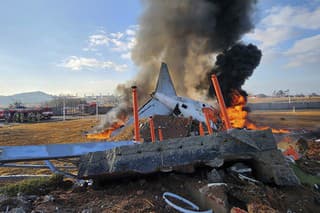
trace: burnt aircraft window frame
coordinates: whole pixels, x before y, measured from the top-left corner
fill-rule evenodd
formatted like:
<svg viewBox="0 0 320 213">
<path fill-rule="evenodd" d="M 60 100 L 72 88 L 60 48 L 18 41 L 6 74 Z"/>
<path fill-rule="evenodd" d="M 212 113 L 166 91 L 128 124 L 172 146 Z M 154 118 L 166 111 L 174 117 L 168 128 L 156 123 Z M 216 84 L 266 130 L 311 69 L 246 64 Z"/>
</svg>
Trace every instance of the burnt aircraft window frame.
<svg viewBox="0 0 320 213">
<path fill-rule="evenodd" d="M 177 116 L 178 116 L 182 113 L 181 112 L 179 108 L 179 104 L 177 103 L 173 111 L 173 114 Z"/>
</svg>

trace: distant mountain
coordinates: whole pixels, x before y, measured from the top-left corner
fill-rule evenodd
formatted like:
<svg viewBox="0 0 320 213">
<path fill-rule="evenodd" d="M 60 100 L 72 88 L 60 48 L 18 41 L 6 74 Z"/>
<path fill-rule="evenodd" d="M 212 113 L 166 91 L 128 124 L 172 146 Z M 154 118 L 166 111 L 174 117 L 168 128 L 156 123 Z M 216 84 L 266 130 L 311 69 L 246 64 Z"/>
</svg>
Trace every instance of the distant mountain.
<svg viewBox="0 0 320 213">
<path fill-rule="evenodd" d="M 11 104 L 18 101 L 25 105 L 35 105 L 48 101 L 52 100 L 54 96 L 50 95 L 40 91 L 37 91 L 33 92 L 21 93 L 9 96 L 0 96 L 0 106 L 3 107 L 7 107 Z"/>
<path fill-rule="evenodd" d="M 260 93 L 262 94 L 256 94 L 255 96 L 259 98 L 264 98 L 269 97 L 267 95 Z"/>
</svg>

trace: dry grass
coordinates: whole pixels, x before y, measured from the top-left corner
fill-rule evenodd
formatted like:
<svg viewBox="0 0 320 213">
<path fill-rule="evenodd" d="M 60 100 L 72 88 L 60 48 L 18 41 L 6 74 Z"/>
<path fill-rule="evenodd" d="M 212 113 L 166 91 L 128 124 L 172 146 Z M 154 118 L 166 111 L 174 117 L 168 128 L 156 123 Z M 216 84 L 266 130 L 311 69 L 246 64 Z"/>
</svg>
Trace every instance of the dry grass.
<svg viewBox="0 0 320 213">
<path fill-rule="evenodd" d="M 0 146 L 15 145 L 13 146 L 22 145 L 28 145 L 51 144 L 83 142 L 88 141 L 84 133 L 91 130 L 98 122 L 94 119 L 78 119 L 80 120 L 63 121 L 42 123 L 30 124 L 22 124 L 12 125 L 0 127 Z M 27 174 L 51 174 L 50 170 L 46 169 L 34 169 L 12 168 L 0 168 L 0 175 Z M 71 165 L 66 163 L 53 161 L 59 166 L 64 165 Z M 27 163 L 39 164 L 43 164 L 42 160 L 35 162 L 29 162 Z"/>
<path fill-rule="evenodd" d="M 43 144 L 66 143 L 90 141 L 85 137 L 84 133 L 91 130 L 98 122 L 94 119 L 78 119 L 80 120 L 65 121 L 31 124 L 23 124 L 0 127 L 0 146 L 11 145 L 20 145 Z M 298 111 L 294 113 L 293 112 L 277 111 L 255 111 L 250 113 L 249 116 L 257 125 L 268 126 L 276 128 L 283 128 L 296 129 L 302 128 L 314 130 L 320 128 L 320 110 L 313 111 Z M 49 169 L 32 169 L 10 168 L 0 168 L 0 175 L 17 174 L 25 173 L 28 174 L 50 174 Z M 132 136 L 133 127 L 131 126 L 118 138 L 113 138 L 118 140 L 126 138 L 126 140 L 128 135 Z M 66 163 L 60 162 L 56 165 L 67 165 Z M 35 162 L 39 164 L 43 162 Z"/>
<path fill-rule="evenodd" d="M 287 97 L 271 97 L 259 98 L 255 98 L 249 97 L 248 102 L 251 103 L 264 103 L 281 102 L 288 102 L 289 100 L 289 98 Z M 290 100 L 292 102 L 320 102 L 320 97 L 291 97 Z"/>
<path fill-rule="evenodd" d="M 83 142 L 88 140 L 85 136 L 85 132 L 91 130 L 98 122 L 94 119 L 80 119 L 78 120 L 64 121 L 32 124 L 23 124 L 0 127 L 0 146 L 13 145 L 51 144 L 58 143 L 66 143 Z M 280 128 L 301 128 L 312 129 L 312 130 L 320 128 L 320 110 L 312 110 L 307 111 L 298 111 L 294 112 L 288 111 L 254 111 L 249 114 L 249 118 L 257 124 Z M 126 131 L 133 132 L 130 128 Z"/>
<path fill-rule="evenodd" d="M 11 145 L 27 145 L 48 144 L 65 143 L 78 142 L 82 142 L 87 141 L 84 133 L 92 129 L 97 123 L 97 121 L 93 119 L 81 119 L 77 120 L 65 121 L 42 123 L 30 124 L 23 124 L 4 126 L 0 128 L 0 146 Z"/>
<path fill-rule="evenodd" d="M 254 111 L 250 113 L 249 114 L 249 118 L 257 124 L 266 126 L 265 125 L 277 128 L 300 129 L 302 128 L 310 130 L 315 130 L 320 129 L 320 110 L 310 110 L 306 111 L 298 111 L 294 112 L 290 111 Z"/>
<path fill-rule="evenodd" d="M 31 195 L 40 195 L 45 194 L 52 190 L 57 188 L 63 184 L 63 176 L 57 175 L 53 175 L 53 176 L 48 179 L 49 178 L 44 178 L 28 179 L 15 183 L 11 183 L 4 186 L 0 187 L 0 192 L 1 194 L 5 194 L 11 196 L 15 196 L 19 193 Z"/>
</svg>

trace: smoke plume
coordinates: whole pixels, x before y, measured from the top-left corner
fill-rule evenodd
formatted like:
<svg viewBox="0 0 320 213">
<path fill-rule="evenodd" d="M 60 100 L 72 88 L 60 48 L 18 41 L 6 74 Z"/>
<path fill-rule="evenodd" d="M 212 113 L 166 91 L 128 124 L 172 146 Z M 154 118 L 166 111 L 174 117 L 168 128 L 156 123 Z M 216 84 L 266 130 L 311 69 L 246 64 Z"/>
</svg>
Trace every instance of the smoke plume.
<svg viewBox="0 0 320 213">
<path fill-rule="evenodd" d="M 137 42 L 132 52 L 132 59 L 139 68 L 139 72 L 134 80 L 134 84 L 138 85 L 139 91 L 140 103 L 147 97 L 149 93 L 153 92 L 160 65 L 162 61 L 167 63 L 176 88 L 179 95 L 197 98 L 205 96 L 206 90 L 199 91 L 195 88 L 199 83 L 199 79 L 203 79 L 212 68 L 214 61 L 213 54 L 224 50 L 235 44 L 240 40 L 242 35 L 250 31 L 253 27 L 251 19 L 251 15 L 255 6 L 256 0 L 183 0 L 143 0 L 144 10 L 139 23 L 140 28 L 137 35 Z M 121 87 L 126 92 L 133 82 Z"/>
<path fill-rule="evenodd" d="M 206 83 L 210 82 L 210 78 L 213 73 L 217 74 L 220 85 L 227 107 L 231 106 L 233 92 L 236 91 L 246 98 L 248 94 L 242 88 L 243 85 L 248 78 L 252 75 L 255 68 L 259 65 L 262 55 L 261 51 L 256 46 L 251 44 L 247 45 L 239 43 L 224 51 L 216 57 L 215 67 L 208 73 L 207 77 L 202 80 L 199 84 L 197 88 L 201 88 Z M 211 97 L 215 96 L 214 89 L 211 83 L 207 93 Z"/>
<path fill-rule="evenodd" d="M 201 100 L 205 100 L 208 96 L 207 92 L 210 84 L 207 80 L 208 73 L 214 65 L 214 56 L 218 53 L 238 43 L 243 35 L 253 29 L 253 24 L 251 18 L 252 13 L 255 7 L 256 0 L 143 0 L 144 11 L 139 21 L 139 30 L 137 34 L 137 41 L 135 46 L 132 51 L 132 59 L 139 69 L 135 79 L 123 85 L 118 85 L 118 91 L 124 98 L 124 102 L 131 106 L 131 86 L 135 84 L 138 88 L 138 96 L 140 105 L 149 98 L 149 94 L 154 90 L 160 66 L 162 61 L 167 63 L 178 95 L 185 96 Z M 199 85 L 200 81 L 204 85 Z"/>
</svg>

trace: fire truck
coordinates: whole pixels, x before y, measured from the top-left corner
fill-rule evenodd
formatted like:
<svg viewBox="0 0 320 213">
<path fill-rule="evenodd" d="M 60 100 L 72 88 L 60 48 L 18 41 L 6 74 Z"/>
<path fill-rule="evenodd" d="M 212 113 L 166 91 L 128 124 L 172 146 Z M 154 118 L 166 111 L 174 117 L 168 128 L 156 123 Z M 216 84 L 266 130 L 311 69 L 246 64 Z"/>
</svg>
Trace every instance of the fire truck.
<svg viewBox="0 0 320 213">
<path fill-rule="evenodd" d="M 50 119 L 53 115 L 53 113 L 51 109 L 47 107 L 36 107 L 32 108 L 26 107 L 21 104 L 15 102 L 14 106 L 12 106 L 7 109 L 1 110 L 0 113 L 0 119 L 4 119 L 6 123 L 14 122 L 18 123 L 31 122 L 38 122 L 42 120 L 46 120 Z"/>
</svg>

